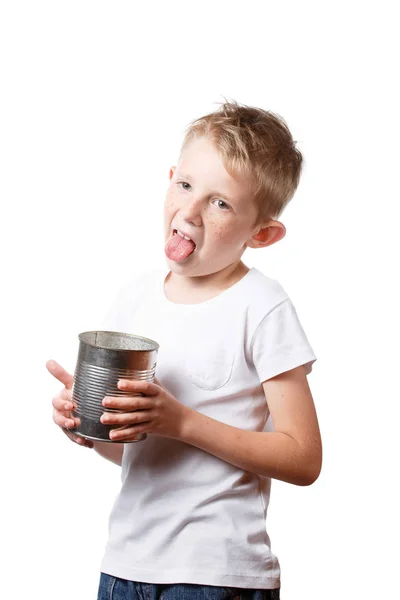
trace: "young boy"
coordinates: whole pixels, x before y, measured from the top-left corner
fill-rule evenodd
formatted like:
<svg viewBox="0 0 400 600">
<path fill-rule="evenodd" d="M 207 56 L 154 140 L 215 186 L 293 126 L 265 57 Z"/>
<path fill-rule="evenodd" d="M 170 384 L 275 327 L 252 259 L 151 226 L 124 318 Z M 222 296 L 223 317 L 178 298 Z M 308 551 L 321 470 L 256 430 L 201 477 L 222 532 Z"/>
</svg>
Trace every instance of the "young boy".
<svg viewBox="0 0 400 600">
<path fill-rule="evenodd" d="M 104 457 L 122 466 L 122 488 L 110 515 L 109 538 L 102 565 L 98 600 L 253 599 L 279 598 L 280 565 L 272 551 L 265 524 L 272 477 L 297 485 L 310 485 L 320 476 L 322 449 L 317 417 L 307 378 L 316 359 L 284 287 L 255 268 L 249 268 L 240 260 L 246 248 L 264 248 L 284 238 L 285 226 L 276 219 L 297 190 L 303 160 L 283 119 L 263 110 L 226 102 L 216 111 L 191 123 L 187 131 L 177 167 L 172 167 L 164 212 L 167 268 L 153 271 L 135 281 L 127 282 L 103 324 L 103 329 L 132 333 L 153 339 L 160 344 L 155 383 L 121 380 L 118 387 L 144 396 L 105 399 L 103 404 L 126 412 L 103 414 L 102 422 L 126 426 L 109 435 L 117 444 L 93 443 L 73 434 L 72 376 L 53 360 L 47 363 L 48 370 L 66 386 L 53 400 L 55 422 L 77 443 L 91 447 Z M 149 435 L 145 441 L 124 444 L 144 432 Z M 270 416 L 274 428 L 265 424 Z"/>
</svg>

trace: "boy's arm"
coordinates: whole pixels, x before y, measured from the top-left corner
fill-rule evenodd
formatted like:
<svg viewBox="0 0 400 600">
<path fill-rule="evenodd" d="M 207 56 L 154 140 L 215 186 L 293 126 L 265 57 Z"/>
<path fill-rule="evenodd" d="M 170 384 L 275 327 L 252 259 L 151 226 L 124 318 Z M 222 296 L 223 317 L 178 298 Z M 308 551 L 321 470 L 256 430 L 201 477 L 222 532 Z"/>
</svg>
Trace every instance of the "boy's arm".
<svg viewBox="0 0 400 600">
<path fill-rule="evenodd" d="M 304 367 L 300 366 L 263 382 L 263 386 L 274 427 L 274 432 L 255 432 L 247 431 L 227 425 L 195 411 L 191 411 L 184 428 L 183 441 L 214 455 L 237 467 L 250 472 L 303 486 L 312 484 L 320 474 L 322 462 L 322 445 L 316 412 Z"/>
<path fill-rule="evenodd" d="M 120 466 L 122 465 L 122 460 L 124 445 L 123 443 L 116 443 L 100 442 L 94 441 L 94 449 L 99 455 L 116 464 Z"/>
</svg>

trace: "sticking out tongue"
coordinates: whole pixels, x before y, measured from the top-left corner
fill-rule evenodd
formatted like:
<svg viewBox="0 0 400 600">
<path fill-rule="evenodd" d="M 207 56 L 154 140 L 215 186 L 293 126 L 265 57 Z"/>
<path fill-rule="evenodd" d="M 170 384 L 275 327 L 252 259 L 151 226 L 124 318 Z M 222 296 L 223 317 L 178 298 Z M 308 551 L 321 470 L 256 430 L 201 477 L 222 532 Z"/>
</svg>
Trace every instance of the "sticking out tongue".
<svg viewBox="0 0 400 600">
<path fill-rule="evenodd" d="M 169 259 L 179 262 L 183 261 L 186 258 L 193 252 L 196 246 L 193 241 L 184 239 L 178 234 L 174 234 L 165 247 L 165 253 Z"/>
</svg>

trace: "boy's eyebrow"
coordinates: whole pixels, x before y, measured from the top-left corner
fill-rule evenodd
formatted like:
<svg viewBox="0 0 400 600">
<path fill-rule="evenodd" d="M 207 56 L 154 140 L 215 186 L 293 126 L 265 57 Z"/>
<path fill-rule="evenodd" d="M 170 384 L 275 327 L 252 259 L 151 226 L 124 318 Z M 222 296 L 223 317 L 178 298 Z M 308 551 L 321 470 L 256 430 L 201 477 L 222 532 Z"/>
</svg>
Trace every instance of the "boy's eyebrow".
<svg viewBox="0 0 400 600">
<path fill-rule="evenodd" d="M 184 173 L 180 171 L 178 171 L 179 176 L 180 176 L 186 179 L 190 179 L 190 176 L 185 173 Z"/>
</svg>

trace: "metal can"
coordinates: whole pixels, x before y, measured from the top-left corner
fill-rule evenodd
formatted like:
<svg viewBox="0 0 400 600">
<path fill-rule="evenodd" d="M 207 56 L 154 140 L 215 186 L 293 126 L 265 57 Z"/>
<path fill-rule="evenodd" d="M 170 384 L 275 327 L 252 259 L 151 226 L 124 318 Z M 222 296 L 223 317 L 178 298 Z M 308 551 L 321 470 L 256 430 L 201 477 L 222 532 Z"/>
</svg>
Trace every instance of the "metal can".
<svg viewBox="0 0 400 600">
<path fill-rule="evenodd" d="M 106 425 L 100 422 L 100 418 L 104 412 L 123 412 L 117 409 L 107 408 L 103 406 L 102 402 L 105 396 L 140 396 L 144 394 L 120 390 L 117 385 L 118 379 L 131 379 L 152 382 L 154 381 L 159 344 L 153 340 L 136 335 L 110 331 L 87 331 L 79 334 L 79 351 L 75 370 L 72 397 L 76 407 L 72 414 L 78 421 L 78 426 L 73 429 L 74 433 L 90 440 L 114 443 L 109 436 L 110 430 L 121 427 L 117 425 Z M 139 434 L 134 441 L 141 441 L 147 438 L 146 433 Z"/>
</svg>

